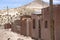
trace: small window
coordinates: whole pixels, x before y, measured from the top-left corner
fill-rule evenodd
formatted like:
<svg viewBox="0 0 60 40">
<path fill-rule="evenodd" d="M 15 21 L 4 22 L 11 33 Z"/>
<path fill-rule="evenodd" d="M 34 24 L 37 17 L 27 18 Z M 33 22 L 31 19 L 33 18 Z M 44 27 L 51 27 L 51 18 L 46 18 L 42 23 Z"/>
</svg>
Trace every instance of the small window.
<svg viewBox="0 0 60 40">
<path fill-rule="evenodd" d="M 33 19 L 33 29 L 35 29 L 35 19 Z"/>
<path fill-rule="evenodd" d="M 38 20 L 39 28 L 39 38 L 41 38 L 41 27 L 40 20 Z"/>
<path fill-rule="evenodd" d="M 39 28 L 41 27 L 40 22 L 40 20 L 38 20 Z"/>
<path fill-rule="evenodd" d="M 47 24 L 48 24 L 46 20 L 45 22 L 45 28 L 47 28 Z"/>
</svg>

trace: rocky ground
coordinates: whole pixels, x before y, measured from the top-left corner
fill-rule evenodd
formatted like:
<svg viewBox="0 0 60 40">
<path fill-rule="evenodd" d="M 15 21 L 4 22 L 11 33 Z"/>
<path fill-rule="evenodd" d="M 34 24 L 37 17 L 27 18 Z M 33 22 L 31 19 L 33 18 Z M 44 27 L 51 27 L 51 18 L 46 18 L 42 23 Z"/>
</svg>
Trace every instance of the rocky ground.
<svg viewBox="0 0 60 40">
<path fill-rule="evenodd" d="M 0 40 L 34 40 L 30 37 L 27 37 L 16 33 L 12 32 L 9 30 L 4 29 L 0 29 Z"/>
</svg>

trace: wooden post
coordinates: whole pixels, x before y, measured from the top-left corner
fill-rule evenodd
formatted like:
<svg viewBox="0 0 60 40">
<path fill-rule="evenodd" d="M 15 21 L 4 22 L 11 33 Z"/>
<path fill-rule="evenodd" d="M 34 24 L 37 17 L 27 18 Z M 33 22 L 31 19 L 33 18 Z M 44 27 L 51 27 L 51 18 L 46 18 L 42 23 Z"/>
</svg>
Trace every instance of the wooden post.
<svg viewBox="0 0 60 40">
<path fill-rule="evenodd" d="M 50 0 L 50 28 L 51 40 L 55 40 L 54 33 L 54 24 L 53 13 L 53 0 Z"/>
<path fill-rule="evenodd" d="M 27 36 L 29 36 L 29 20 L 27 18 Z"/>
<path fill-rule="evenodd" d="M 8 22 L 9 24 L 9 15 L 8 12 L 9 14 L 8 9 L 8 5 L 7 8 L 7 12 Z"/>
</svg>

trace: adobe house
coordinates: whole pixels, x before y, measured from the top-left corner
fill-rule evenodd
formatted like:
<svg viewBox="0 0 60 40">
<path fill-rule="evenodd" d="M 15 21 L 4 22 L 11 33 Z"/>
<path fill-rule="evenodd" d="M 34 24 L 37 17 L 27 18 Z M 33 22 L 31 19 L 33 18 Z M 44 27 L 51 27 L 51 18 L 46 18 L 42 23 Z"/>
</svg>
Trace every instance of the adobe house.
<svg viewBox="0 0 60 40">
<path fill-rule="evenodd" d="M 31 32 L 31 25 L 30 27 L 31 21 L 31 16 L 29 15 L 24 15 L 22 16 L 21 17 L 21 34 L 26 36 L 30 36 Z"/>
<path fill-rule="evenodd" d="M 21 27 L 21 21 L 19 20 L 15 20 L 12 24 L 12 28 L 11 29 L 12 31 L 20 34 L 21 30 L 20 31 Z"/>
<path fill-rule="evenodd" d="M 32 33 L 31 37 L 37 40 L 39 40 L 41 37 L 41 19 L 42 21 L 41 17 L 42 19 L 42 14 L 38 13 L 40 14 L 32 14 L 31 16 L 32 20 L 31 27 L 31 35 Z"/>
<path fill-rule="evenodd" d="M 22 35 L 29 36 L 35 39 L 37 39 L 37 40 L 41 38 L 41 18 L 43 18 L 41 17 L 42 14 L 23 15 L 23 16 L 21 16 L 21 19 L 19 21 L 17 20 L 18 22 L 15 22 L 13 23 L 14 26 L 12 28 L 13 31 L 22 34 Z M 17 28 L 16 23 L 18 23 L 18 25 L 21 25 Z M 19 29 L 17 30 L 17 29 Z M 14 24 L 15 24 L 15 25 Z"/>
<path fill-rule="evenodd" d="M 12 27 L 12 24 L 8 23 L 5 23 L 4 25 L 4 29 L 8 29 Z"/>
<path fill-rule="evenodd" d="M 60 30 L 59 32 L 60 28 L 60 5 L 54 5 L 53 8 L 53 22 L 52 20 L 53 24 L 52 22 L 53 27 L 50 26 L 50 19 L 51 21 L 50 17 L 49 10 L 50 7 L 49 7 L 42 9 L 42 20 L 43 20 L 41 24 L 41 39 L 46 40 L 60 40 Z"/>
<path fill-rule="evenodd" d="M 29 36 L 37 40 L 39 40 L 41 37 L 41 26 L 42 14 L 31 14 L 33 15 L 28 16 L 30 15 L 25 15 L 21 17 L 21 24 L 22 22 L 21 29 L 21 34 L 27 36 Z"/>
<path fill-rule="evenodd" d="M 31 21 L 31 16 L 29 15 L 24 15 L 20 17 L 22 18 L 19 20 L 15 20 L 13 24 L 12 25 L 12 31 L 26 36 L 30 36 L 31 34 L 31 30 L 30 32 L 31 26 L 30 28 L 31 24 L 30 26 L 31 22 L 30 19 Z"/>
</svg>

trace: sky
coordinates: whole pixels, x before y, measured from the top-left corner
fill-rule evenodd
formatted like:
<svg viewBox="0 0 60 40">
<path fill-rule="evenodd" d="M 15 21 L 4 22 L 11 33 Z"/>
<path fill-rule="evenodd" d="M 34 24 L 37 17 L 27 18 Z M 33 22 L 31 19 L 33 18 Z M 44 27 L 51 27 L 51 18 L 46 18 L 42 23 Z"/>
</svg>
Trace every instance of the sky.
<svg viewBox="0 0 60 40">
<path fill-rule="evenodd" d="M 8 5 L 8 8 L 15 8 L 20 6 L 25 5 L 33 1 L 34 0 L 0 0 L 0 9 L 6 9 Z"/>
<path fill-rule="evenodd" d="M 25 5 L 33 1 L 34 0 L 0 0 L 0 11 L 2 9 L 6 9 L 8 5 L 8 8 L 14 8 L 19 7 L 23 5 Z M 60 4 L 60 0 L 54 0 L 54 4 Z M 45 2 L 49 3 L 49 0 L 42 0 Z"/>
</svg>

